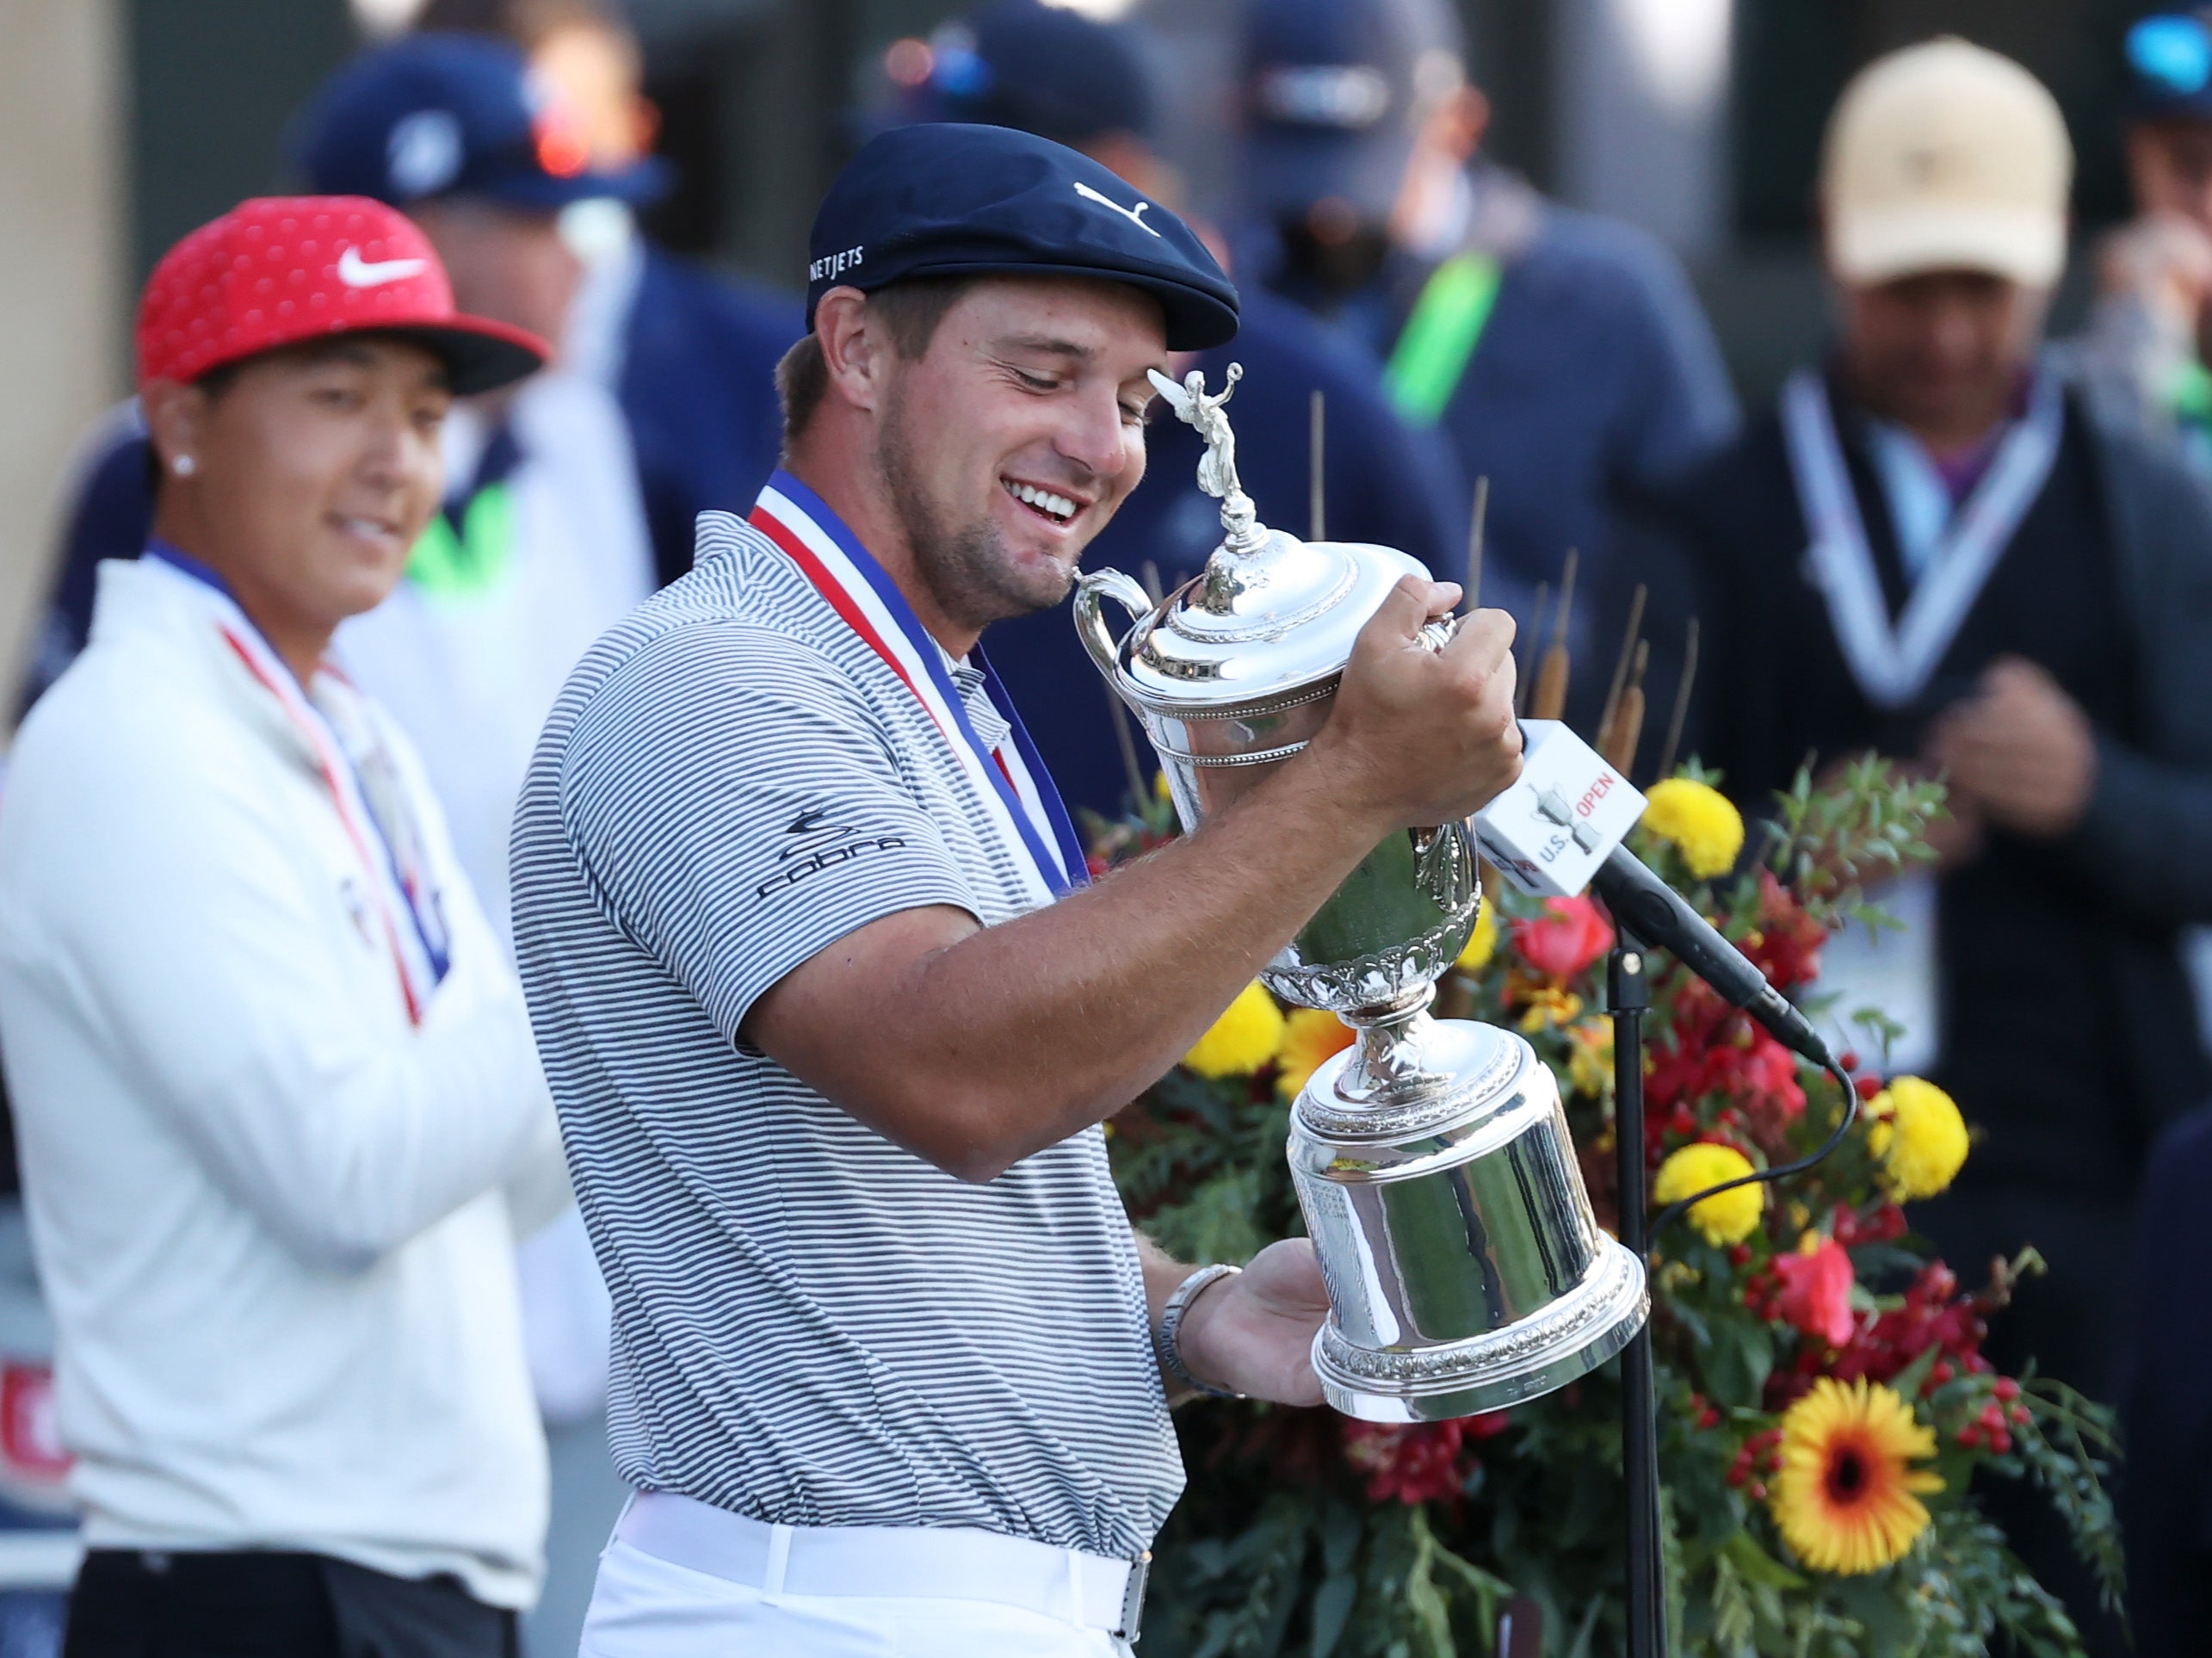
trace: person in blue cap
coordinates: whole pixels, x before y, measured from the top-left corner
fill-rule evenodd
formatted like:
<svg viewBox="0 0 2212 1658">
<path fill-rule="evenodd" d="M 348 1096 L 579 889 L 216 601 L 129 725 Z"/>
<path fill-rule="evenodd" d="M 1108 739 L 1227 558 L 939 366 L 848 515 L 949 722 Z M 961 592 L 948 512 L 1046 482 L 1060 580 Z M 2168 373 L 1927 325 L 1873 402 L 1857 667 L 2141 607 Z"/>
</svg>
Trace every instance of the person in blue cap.
<svg viewBox="0 0 2212 1658">
<path fill-rule="evenodd" d="M 1203 827 L 1095 884 L 1047 770 L 979 642 L 986 628 L 1064 598 L 1085 549 L 1142 479 L 1151 373 L 1234 332 L 1237 294 L 1189 226 L 1099 164 L 1036 136 L 979 124 L 899 127 L 862 145 L 822 202 L 809 243 L 808 333 L 784 360 L 785 460 L 747 516 L 704 514 L 695 568 L 606 634 L 572 674 L 540 744 L 514 829 L 517 956 L 583 1209 L 615 1306 L 612 1442 L 634 1498 L 602 1557 L 582 1647 L 599 1658 L 755 1652 L 813 1658 L 1109 1658 L 1138 1636 L 1147 1553 L 1183 1479 L 1166 1406 L 1199 1390 L 1318 1403 L 1310 1351 L 1328 1302 L 1308 1240 L 1278 1241 L 1239 1271 L 1178 1265 L 1134 1234 L 1111 1179 L 1101 1124 L 1192 1045 L 1382 837 L 1476 811 L 1519 772 L 1509 618 L 1475 610 L 1439 655 L 1419 640 L 1461 590 L 1407 577 L 1360 634 L 1323 730 Z"/>
<path fill-rule="evenodd" d="M 2107 414 L 2178 449 L 2194 470 L 2212 476 L 2212 7 L 2143 16 L 2128 29 L 2123 46 L 2129 84 L 2124 105 L 2124 152 L 2135 216 L 2102 239 L 2096 251 L 2097 294 L 2085 332 L 2070 348 L 2082 380 Z"/>
<path fill-rule="evenodd" d="M 666 251 L 640 230 L 627 204 L 609 198 L 595 216 L 586 274 L 564 343 L 571 366 L 603 378 L 617 393 L 630 434 L 659 578 L 665 583 L 689 567 L 697 513 L 710 507 L 732 510 L 751 501 L 775 463 L 782 434 L 774 365 L 804 331 L 796 294 L 724 275 Z M 646 158 L 658 116 L 641 94 L 642 53 L 621 0 L 430 0 L 416 19 L 417 29 L 473 31 L 503 35 L 522 47 L 537 75 L 576 112 L 593 165 L 605 171 L 656 163 Z"/>
<path fill-rule="evenodd" d="M 1231 362 L 1243 364 L 1235 413 L 1242 480 L 1267 517 L 1306 533 L 1312 479 L 1311 399 L 1319 392 L 1325 411 L 1322 479 L 1325 533 L 1333 539 L 1389 545 L 1420 559 L 1440 580 L 1464 579 L 1470 493 L 1449 444 L 1436 432 L 1412 430 L 1389 406 L 1375 362 L 1356 343 L 1264 288 L 1245 289 L 1235 341 L 1176 362 L 1177 377 L 1197 367 L 1218 387 Z M 1135 26 L 1108 24 L 1031 0 L 1003 0 L 932 35 L 930 74 L 901 114 L 915 118 L 985 122 L 1035 133 L 1087 154 L 1155 200 L 1174 201 L 1173 176 L 1154 147 L 1156 117 L 1152 79 Z M 1121 715 L 1081 647 L 1064 609 L 1009 621 L 993 634 L 992 659 L 1024 709 L 1039 749 L 1068 804 L 1109 816 L 1124 809 L 1132 783 L 1114 727 Z M 1151 565 L 1166 590 L 1196 574 L 1222 536 L 1218 503 L 1196 487 L 1202 440 L 1184 424 L 1164 420 L 1149 430 L 1146 478 L 1092 543 L 1092 561 L 1138 572 Z M 1492 603 L 1511 603 L 1493 587 Z"/>
<path fill-rule="evenodd" d="M 1627 226 L 1557 205 L 1480 153 L 1489 105 L 1466 77 L 1460 22 L 1449 0 L 1246 0 L 1243 20 L 1245 198 L 1255 222 L 1249 263 L 1262 281 L 1360 336 L 1382 361 L 1395 406 L 1410 422 L 1444 431 L 1469 476 L 1489 477 L 1489 555 L 1527 585 L 1560 581 L 1567 549 L 1580 548 L 1585 572 L 1602 553 L 1619 494 L 1665 477 L 1731 436 L 1736 407 L 1711 331 L 1678 265 L 1653 238 Z"/>
</svg>

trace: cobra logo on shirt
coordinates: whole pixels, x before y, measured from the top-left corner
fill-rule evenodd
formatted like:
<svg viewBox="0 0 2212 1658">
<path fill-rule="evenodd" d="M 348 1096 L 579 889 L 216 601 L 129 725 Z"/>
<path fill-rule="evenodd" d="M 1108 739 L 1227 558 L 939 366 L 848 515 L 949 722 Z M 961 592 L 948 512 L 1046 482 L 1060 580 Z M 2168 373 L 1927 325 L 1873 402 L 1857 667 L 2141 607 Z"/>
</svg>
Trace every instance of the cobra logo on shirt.
<svg viewBox="0 0 2212 1658">
<path fill-rule="evenodd" d="M 904 848 L 905 840 L 898 835 L 869 836 L 850 826 L 830 822 L 830 808 L 818 806 L 804 811 L 786 827 L 786 841 L 778 848 L 777 857 L 786 866 L 756 888 L 756 896 L 763 900 L 818 872 L 873 851 Z"/>
</svg>

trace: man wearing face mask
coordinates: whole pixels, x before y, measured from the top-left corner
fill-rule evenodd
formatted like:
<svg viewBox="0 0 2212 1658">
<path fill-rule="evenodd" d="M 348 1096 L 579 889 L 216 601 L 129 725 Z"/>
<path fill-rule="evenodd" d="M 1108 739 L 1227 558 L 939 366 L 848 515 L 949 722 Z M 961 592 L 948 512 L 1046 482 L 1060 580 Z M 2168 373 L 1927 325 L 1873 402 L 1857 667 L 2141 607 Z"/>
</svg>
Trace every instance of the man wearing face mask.
<svg viewBox="0 0 2212 1658">
<path fill-rule="evenodd" d="M 2138 423 L 2151 436 L 2173 440 L 2198 472 L 2212 475 L 2212 374 L 2205 366 L 2207 341 L 2212 338 L 2212 15 L 2201 9 L 2144 17 L 2129 29 L 2124 48 L 2129 81 L 2123 142 L 2135 218 L 2105 238 L 2097 251 L 2098 293 L 2087 329 L 2073 347 L 2083 377 L 2114 418 Z"/>
<path fill-rule="evenodd" d="M 1254 225 L 1237 248 L 1240 274 L 1337 323 L 1373 350 L 1401 417 L 1447 436 L 1467 478 L 1489 477 L 1487 558 L 1525 590 L 1560 580 L 1568 548 L 1579 548 L 1586 572 L 1600 553 L 1619 492 L 1658 481 L 1722 442 L 1735 428 L 1735 405 L 1711 331 L 1677 262 L 1651 238 L 1631 226 L 1553 203 L 1480 152 L 1490 106 L 1467 77 L 1459 18 L 1446 0 L 1247 0 L 1244 15 L 1245 195 Z"/>
<path fill-rule="evenodd" d="M 801 331 L 797 295 L 716 269 L 662 248 L 638 224 L 628 204 L 611 197 L 591 208 L 582 236 L 588 269 L 562 344 L 565 366 L 600 379 L 618 396 L 633 451 L 659 580 L 672 580 L 689 567 L 697 512 L 741 508 L 775 466 L 781 436 L 773 368 Z M 604 174 L 660 173 L 666 164 L 650 155 L 659 114 L 642 91 L 644 52 L 622 0 L 429 0 L 414 20 L 416 30 L 487 33 L 510 40 L 529 56 L 533 75 L 573 112 L 594 169 Z"/>
<path fill-rule="evenodd" d="M 1626 529 L 1604 589 L 1601 626 L 1627 608 L 1630 583 L 1649 584 L 1653 641 L 1670 649 L 1691 614 L 1702 629 L 1696 692 L 1681 752 L 1719 767 L 1746 809 L 1762 811 L 1810 755 L 1827 767 L 1870 750 L 1946 779 L 1953 817 L 1937 826 L 1938 869 L 1874 895 L 1912 925 L 1873 950 L 1855 933 L 1832 942 L 1822 987 L 1844 989 L 1846 1010 L 1872 1002 L 1907 1027 L 1888 1068 L 1925 1073 L 1951 1092 L 1980 1137 L 1952 1191 L 1911 1212 L 1965 1279 L 2032 1242 L 2051 1262 L 1995 1324 L 1990 1352 L 2006 1370 L 2025 1362 L 2109 1400 L 2124 1324 L 2130 1209 L 2147 1148 L 2161 1123 L 2203 1099 L 2211 1081 L 2178 949 L 2179 928 L 2212 914 L 2212 504 L 2178 461 L 2109 424 L 2041 352 L 2042 318 L 2064 257 L 2071 152 L 2056 102 L 2023 68 L 1949 38 L 1891 53 L 1848 86 L 1828 127 L 1820 176 L 1824 244 L 1840 322 L 1832 357 L 1793 376 L 1776 411 L 1642 510 Z"/>
</svg>

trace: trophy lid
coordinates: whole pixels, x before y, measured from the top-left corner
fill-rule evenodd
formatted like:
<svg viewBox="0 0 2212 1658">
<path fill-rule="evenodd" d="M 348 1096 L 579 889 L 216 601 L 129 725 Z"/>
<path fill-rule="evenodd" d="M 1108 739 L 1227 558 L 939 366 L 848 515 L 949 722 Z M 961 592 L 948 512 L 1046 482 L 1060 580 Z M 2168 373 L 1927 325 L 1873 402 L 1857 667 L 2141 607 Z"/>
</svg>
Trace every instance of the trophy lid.
<svg viewBox="0 0 2212 1658">
<path fill-rule="evenodd" d="M 1121 645 L 1119 665 L 1123 688 L 1136 701 L 1165 710 L 1183 712 L 1272 701 L 1332 682 L 1348 661 L 1356 637 L 1399 580 L 1407 574 L 1428 575 L 1424 566 L 1406 554 L 1376 545 L 1306 541 L 1257 523 L 1254 504 L 1236 480 L 1233 438 L 1221 409 L 1242 373 L 1232 364 L 1223 392 L 1208 398 L 1198 370 L 1182 386 L 1155 372 L 1152 383 L 1209 446 L 1197 473 L 1202 489 L 1221 498 L 1226 537 L 1202 572 L 1136 625 Z"/>
</svg>

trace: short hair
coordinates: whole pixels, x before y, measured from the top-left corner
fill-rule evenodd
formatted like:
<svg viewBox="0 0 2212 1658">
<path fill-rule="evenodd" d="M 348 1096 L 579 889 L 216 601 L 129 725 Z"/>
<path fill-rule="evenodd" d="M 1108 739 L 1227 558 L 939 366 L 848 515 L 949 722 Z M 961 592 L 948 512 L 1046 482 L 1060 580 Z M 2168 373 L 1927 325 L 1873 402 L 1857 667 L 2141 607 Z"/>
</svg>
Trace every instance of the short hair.
<svg viewBox="0 0 2212 1658">
<path fill-rule="evenodd" d="M 925 355 L 943 318 L 979 279 L 972 275 L 913 277 L 890 284 L 866 296 L 870 312 L 880 317 L 896 354 L 904 361 L 915 361 Z M 810 331 L 789 349 L 776 367 L 775 380 L 783 416 L 783 446 L 786 455 L 804 434 L 827 390 L 828 376 L 818 336 Z"/>
</svg>

